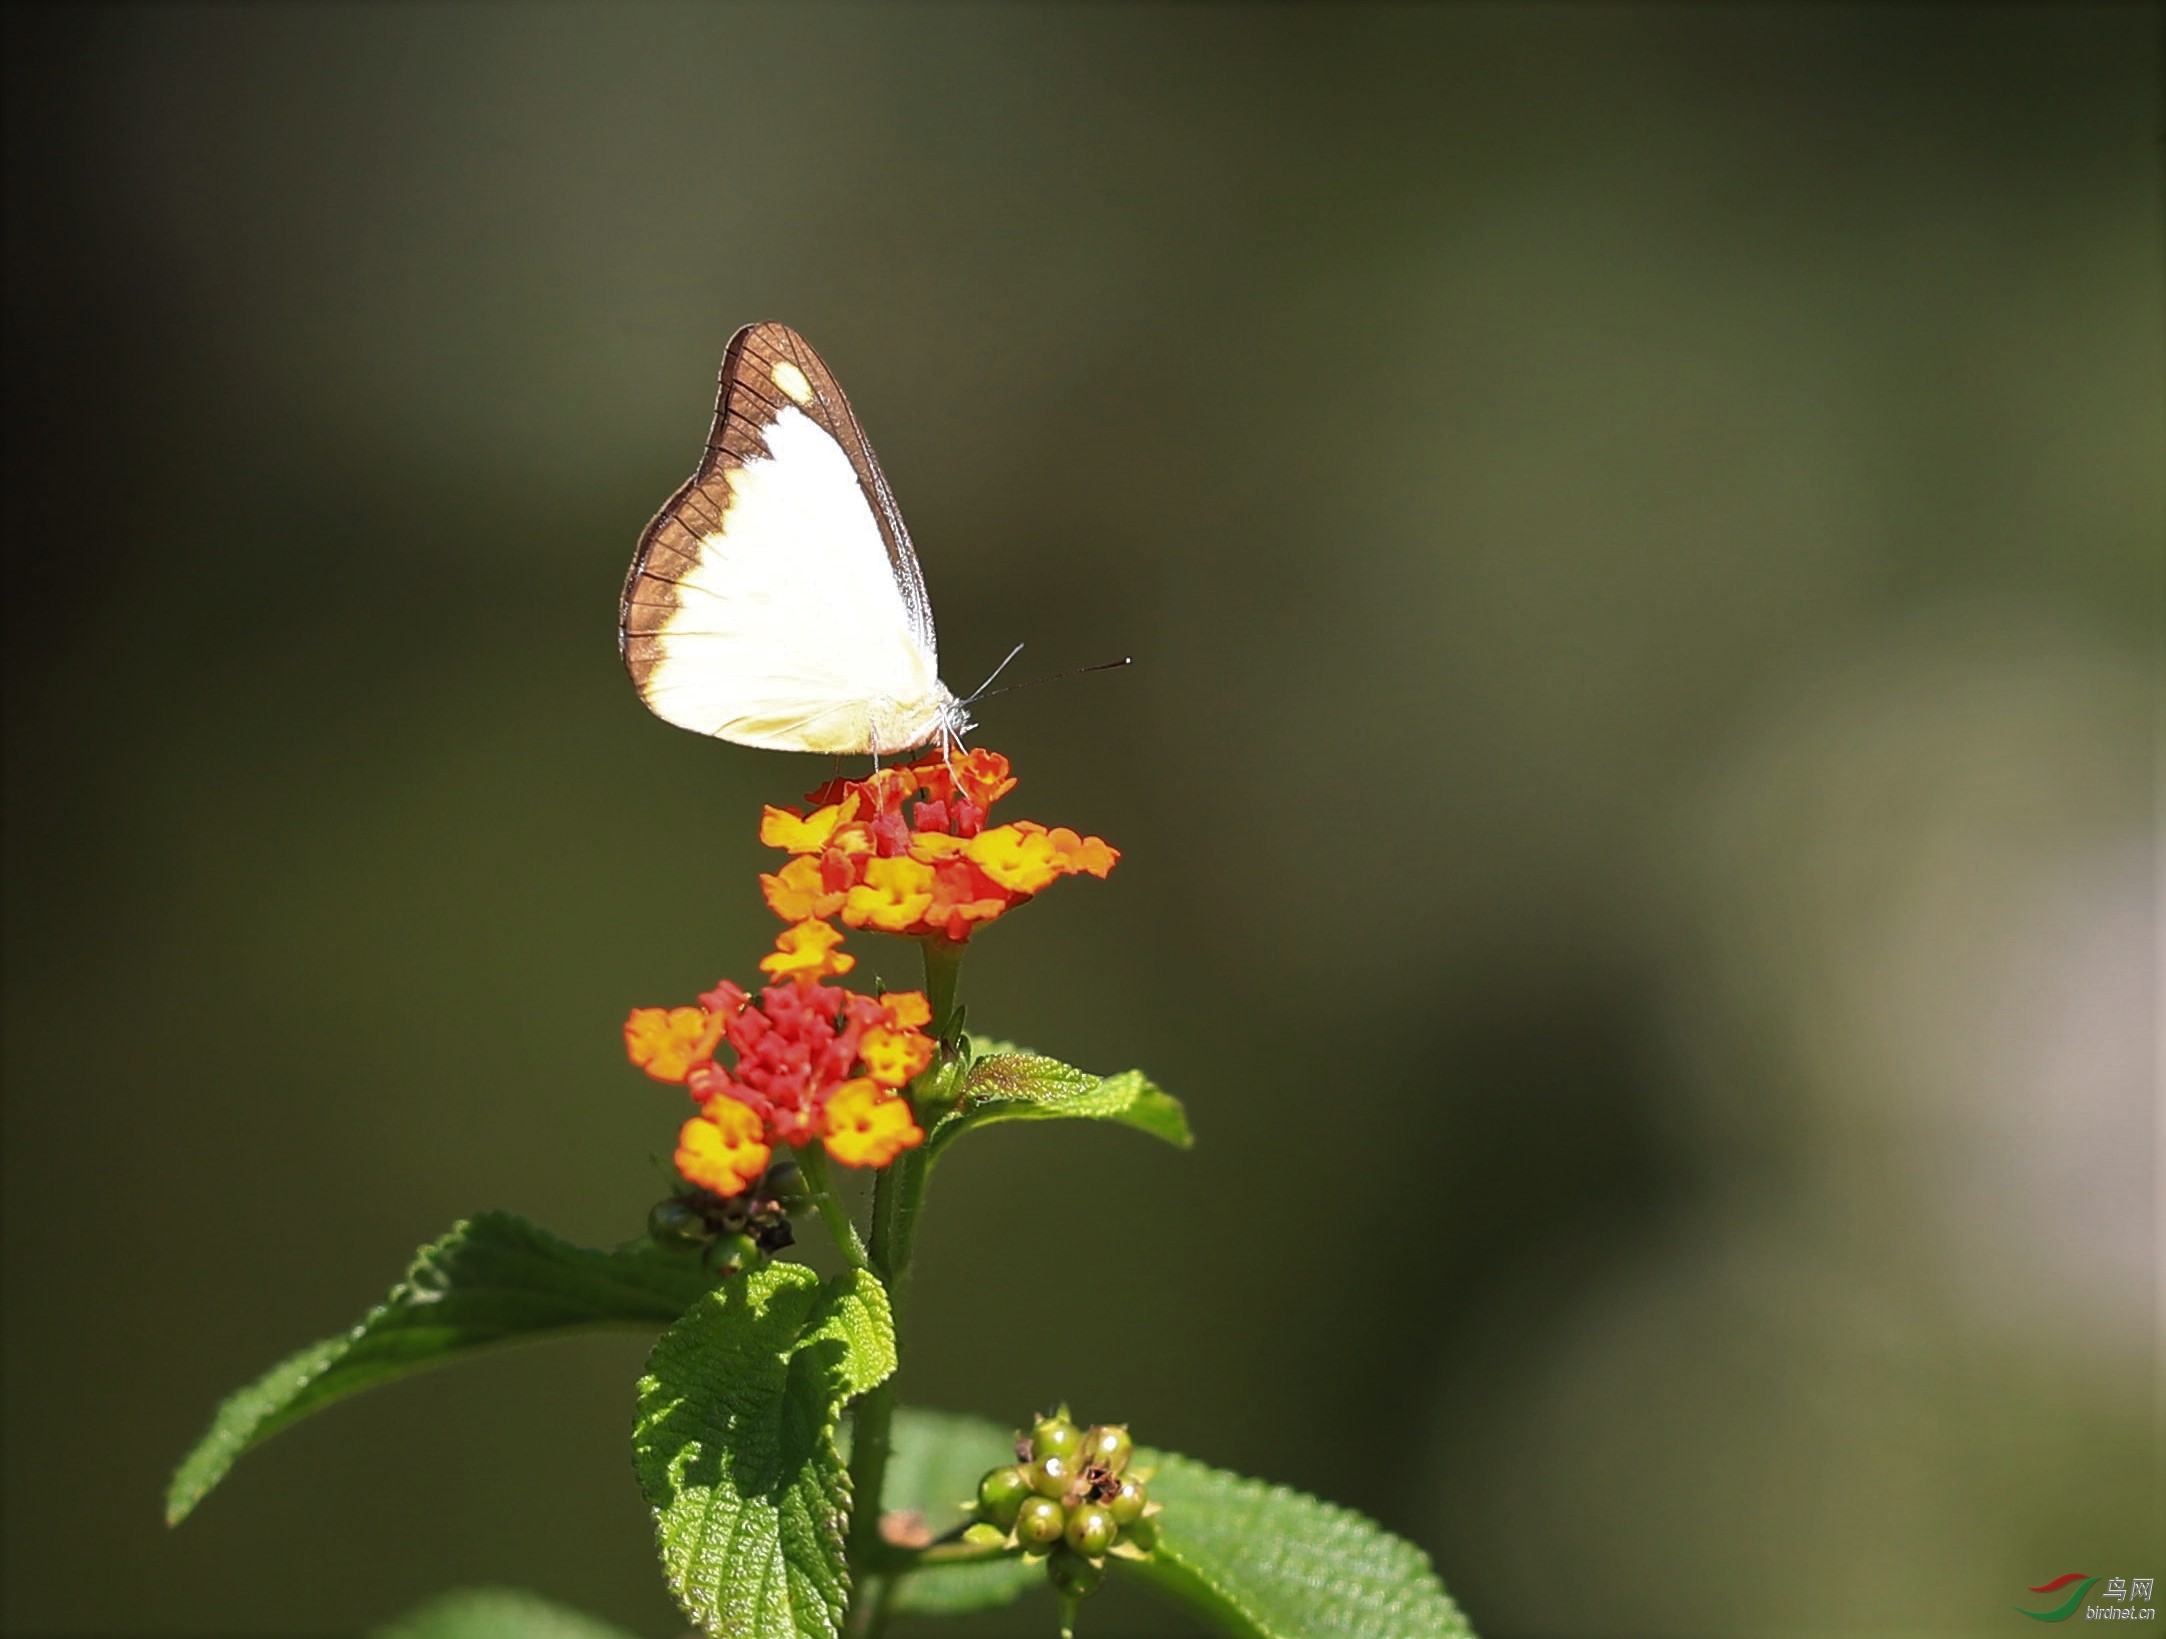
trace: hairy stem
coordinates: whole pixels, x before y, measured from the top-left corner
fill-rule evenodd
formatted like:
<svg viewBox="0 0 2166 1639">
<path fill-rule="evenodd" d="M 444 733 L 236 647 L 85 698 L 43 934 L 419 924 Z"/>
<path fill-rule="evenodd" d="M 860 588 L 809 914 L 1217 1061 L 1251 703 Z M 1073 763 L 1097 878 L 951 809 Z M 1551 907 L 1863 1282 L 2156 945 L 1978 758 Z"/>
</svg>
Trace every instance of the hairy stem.
<svg viewBox="0 0 2166 1639">
<path fill-rule="evenodd" d="M 824 1150 L 816 1140 L 793 1152 L 813 1197 L 817 1211 L 840 1252 L 854 1268 L 865 1269 L 871 1267 L 868 1251 L 847 1208 L 832 1188 Z"/>
<path fill-rule="evenodd" d="M 853 1507 L 847 1548 L 854 1581 L 849 1632 L 856 1639 L 869 1639 L 881 1628 L 890 1598 L 882 1565 L 890 1562 L 880 1531 L 883 1490 L 890 1453 L 897 1373 L 866 1393 L 854 1413 L 850 1472 Z M 898 1340 L 917 1224 L 928 1168 L 922 1146 L 905 1152 L 877 1175 L 874 1192 L 869 1265 L 885 1286 Z M 929 939 L 924 946 L 927 996 L 936 1036 L 946 1045 L 955 1038 L 962 945 Z M 944 1067 L 936 1062 L 926 1076 L 940 1076 Z"/>
</svg>

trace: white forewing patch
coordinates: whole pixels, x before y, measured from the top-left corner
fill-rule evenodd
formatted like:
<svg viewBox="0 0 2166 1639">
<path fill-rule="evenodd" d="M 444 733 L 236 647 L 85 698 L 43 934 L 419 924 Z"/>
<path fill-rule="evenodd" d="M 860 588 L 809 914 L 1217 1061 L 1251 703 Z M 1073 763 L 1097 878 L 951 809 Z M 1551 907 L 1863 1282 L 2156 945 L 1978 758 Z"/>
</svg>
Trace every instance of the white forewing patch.
<svg viewBox="0 0 2166 1639">
<path fill-rule="evenodd" d="M 878 524 L 845 452 L 825 430 L 797 409 L 784 407 L 764 436 L 771 457 L 728 470 L 731 501 L 719 529 L 701 538 L 697 563 L 676 581 L 678 606 L 656 635 L 662 656 L 646 682 L 647 703 L 668 720 L 702 732 L 779 748 L 838 752 L 899 749 L 928 735 L 946 699 L 932 651 L 915 636 Z M 785 368 L 810 392 L 801 372 L 785 362 L 775 365 L 775 380 L 788 393 Z"/>
<path fill-rule="evenodd" d="M 808 378 L 796 364 L 787 360 L 778 360 L 772 367 L 770 374 L 775 385 L 800 406 L 808 406 L 813 402 L 814 393 Z"/>
</svg>

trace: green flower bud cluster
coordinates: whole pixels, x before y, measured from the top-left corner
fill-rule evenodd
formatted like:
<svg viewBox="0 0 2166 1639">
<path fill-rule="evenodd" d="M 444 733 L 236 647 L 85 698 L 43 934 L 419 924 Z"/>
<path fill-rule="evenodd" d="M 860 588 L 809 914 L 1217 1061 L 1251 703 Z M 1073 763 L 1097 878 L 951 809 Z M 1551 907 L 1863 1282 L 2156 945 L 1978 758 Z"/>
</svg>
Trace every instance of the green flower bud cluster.
<svg viewBox="0 0 2166 1639">
<path fill-rule="evenodd" d="M 1129 1467 L 1134 1444 L 1125 1425 L 1077 1426 L 1064 1406 L 1017 1436 L 1016 1463 L 992 1469 L 980 1481 L 975 1507 L 979 1522 L 966 1535 L 987 1543 L 999 1542 L 1045 1560 L 1050 1580 L 1066 1602 L 1078 1600 L 1101 1584 L 1107 1557 L 1146 1558 L 1155 1540 L 1157 1506 L 1147 1496 L 1148 1471 Z"/>
<path fill-rule="evenodd" d="M 734 1275 L 795 1243 L 790 1217 L 806 1209 L 810 1199 L 798 1166 L 792 1161 L 775 1165 L 752 1187 L 735 1196 L 722 1196 L 692 1185 L 654 1205 L 648 1216 L 648 1236 L 659 1244 L 700 1249 L 706 1266 L 719 1276 Z"/>
</svg>

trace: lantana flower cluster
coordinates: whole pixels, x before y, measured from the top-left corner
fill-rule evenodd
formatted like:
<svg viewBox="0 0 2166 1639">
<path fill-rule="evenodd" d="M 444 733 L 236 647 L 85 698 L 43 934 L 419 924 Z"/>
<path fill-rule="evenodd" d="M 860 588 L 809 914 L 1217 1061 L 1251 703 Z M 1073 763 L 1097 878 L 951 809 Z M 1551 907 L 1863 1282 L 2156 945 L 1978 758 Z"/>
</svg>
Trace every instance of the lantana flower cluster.
<svg viewBox="0 0 2166 1639">
<path fill-rule="evenodd" d="M 883 1167 L 925 1137 L 904 1089 L 934 1058 L 929 1001 L 920 991 L 867 996 L 827 983 L 855 967 L 833 923 L 956 944 L 1065 875 L 1107 876 L 1120 854 L 1102 839 L 1026 821 L 990 824 L 990 811 L 1016 784 L 1006 757 L 976 748 L 879 770 L 863 780 L 835 779 L 809 795 L 807 812 L 771 807 L 763 811 L 760 840 L 792 855 L 780 871 L 759 878 L 766 901 L 788 925 L 760 965 L 771 982 L 753 995 L 725 979 L 693 1007 L 633 1009 L 624 1029 L 628 1055 L 653 1078 L 683 1085 L 700 1110 L 681 1130 L 674 1163 L 687 1182 L 728 1199 L 760 1181 L 776 1148 L 818 1144 L 843 1165 Z M 732 1062 L 715 1057 L 727 1045 Z"/>
<path fill-rule="evenodd" d="M 783 920 L 799 925 L 837 917 L 850 927 L 962 943 L 975 929 L 1023 903 L 1062 876 L 1085 873 L 1104 879 L 1120 856 L 1105 840 L 1026 821 L 990 824 L 990 810 L 1016 786 L 1007 758 L 982 748 L 879 770 L 864 780 L 834 780 L 811 795 L 809 812 L 766 807 L 760 829 L 761 842 L 794 856 L 778 872 L 760 877 L 767 903 Z"/>
<path fill-rule="evenodd" d="M 682 1127 L 674 1161 L 685 1180 L 723 1197 L 738 1195 L 763 1176 L 775 1148 L 820 1142 L 837 1162 L 881 1168 L 925 1137 L 902 1089 L 933 1060 L 935 1043 L 923 1028 L 932 1021 L 926 996 L 914 991 L 867 996 L 821 982 L 851 971 L 855 958 L 840 950 L 841 934 L 820 922 L 786 928 L 761 966 L 773 981 L 754 995 L 725 979 L 692 1007 L 634 1009 L 624 1028 L 631 1061 L 658 1080 L 682 1084 L 700 1108 Z M 714 1056 L 726 1044 L 735 1062 L 725 1066 Z"/>
</svg>

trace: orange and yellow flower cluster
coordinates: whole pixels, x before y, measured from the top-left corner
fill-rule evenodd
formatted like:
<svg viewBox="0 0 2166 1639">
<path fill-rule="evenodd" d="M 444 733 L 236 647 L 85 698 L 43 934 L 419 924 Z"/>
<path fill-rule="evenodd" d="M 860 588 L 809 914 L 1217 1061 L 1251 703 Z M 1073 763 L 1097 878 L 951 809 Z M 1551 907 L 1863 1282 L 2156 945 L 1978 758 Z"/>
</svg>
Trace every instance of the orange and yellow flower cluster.
<svg viewBox="0 0 2166 1639">
<path fill-rule="evenodd" d="M 990 825 L 990 809 L 1016 785 L 1004 756 L 975 749 L 877 771 L 865 780 L 834 780 L 809 796 L 809 812 L 765 808 L 759 837 L 792 856 L 779 872 L 760 878 L 766 901 L 788 924 L 760 966 L 772 981 L 755 996 L 724 980 L 695 1007 L 635 1009 L 624 1026 L 628 1054 L 649 1076 L 684 1085 L 701 1109 L 683 1128 L 674 1161 L 686 1180 L 722 1196 L 738 1195 L 762 1177 L 775 1147 L 820 1143 L 844 1165 L 882 1167 L 925 1138 L 903 1089 L 933 1061 L 927 997 L 908 991 L 870 998 L 825 983 L 855 966 L 830 919 L 858 928 L 957 943 L 1067 874 L 1107 875 L 1120 855 L 1101 839 L 1024 821 Z M 725 1043 L 735 1058 L 726 1069 L 714 1056 Z"/>
<path fill-rule="evenodd" d="M 1015 786 L 1006 757 L 976 749 L 877 771 L 864 781 L 835 780 L 812 794 L 807 814 L 769 806 L 762 817 L 760 840 L 793 856 L 779 872 L 760 877 L 767 903 L 784 920 L 800 926 L 838 916 L 851 927 L 961 943 L 976 929 L 1034 896 L 1061 876 L 1086 873 L 1103 879 L 1120 858 L 1103 839 L 1027 821 L 988 825 L 990 809 Z"/>
<path fill-rule="evenodd" d="M 803 1146 L 817 1139 L 838 1162 L 880 1168 L 924 1138 L 902 1089 L 933 1060 L 929 1006 L 921 992 L 898 992 L 872 998 L 820 982 L 849 972 L 855 959 L 838 949 L 841 936 L 822 922 L 787 928 L 761 966 L 774 981 L 754 996 L 725 979 L 695 1007 L 634 1009 L 624 1026 L 629 1058 L 657 1080 L 683 1084 L 701 1108 L 682 1128 L 674 1163 L 688 1181 L 722 1196 L 736 1195 L 761 1178 L 777 1145 Z M 727 1069 L 713 1057 L 726 1042 L 735 1058 Z"/>
</svg>

